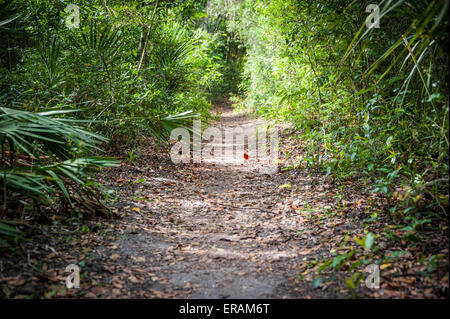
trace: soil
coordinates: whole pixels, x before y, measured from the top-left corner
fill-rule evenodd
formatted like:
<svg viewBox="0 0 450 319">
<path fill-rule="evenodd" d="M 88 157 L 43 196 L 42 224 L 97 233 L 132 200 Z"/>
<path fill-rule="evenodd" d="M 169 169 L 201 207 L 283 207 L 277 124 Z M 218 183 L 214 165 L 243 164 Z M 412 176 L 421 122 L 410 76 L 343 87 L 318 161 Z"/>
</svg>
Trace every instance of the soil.
<svg viewBox="0 0 450 319">
<path fill-rule="evenodd" d="M 286 298 L 413 297 L 435 298 L 442 295 L 442 284 L 427 284 L 416 276 L 398 276 L 411 282 L 399 282 L 395 288 L 392 284 L 394 273 L 398 275 L 399 270 L 383 273 L 381 289 L 375 290 L 367 288 L 363 284 L 351 292 L 345 282 L 349 275 L 342 269 L 327 274 L 319 283 L 312 275 L 300 280 L 299 275 L 308 271 L 312 261 L 329 259 L 332 251 L 337 251 L 345 236 L 361 236 L 368 205 L 379 200 L 376 196 L 366 194 L 362 189 L 350 187 L 345 196 L 346 201 L 337 202 L 338 187 L 331 178 L 319 173 L 312 174 L 304 169 L 282 170 L 286 157 L 274 162 L 267 153 L 257 158 L 245 147 L 243 158 L 235 164 L 229 156 L 221 159 L 205 159 L 200 163 L 174 164 L 167 153 L 150 150 L 143 150 L 134 161 L 123 159 L 120 167 L 108 170 L 99 178 L 106 187 L 115 191 L 117 197 L 112 210 L 122 217 L 114 219 L 92 217 L 85 223 L 86 231 L 78 225 L 64 226 L 57 224 L 42 227 L 32 240 L 21 245 L 19 250 L 1 254 L 2 268 L 0 275 L 3 297 L 10 298 L 46 297 L 107 298 Z M 268 122 L 235 112 L 226 104 L 216 109 L 219 119 L 213 124 L 222 130 L 231 127 L 256 128 L 267 127 Z M 65 284 L 65 267 L 73 262 L 81 266 L 80 289 L 66 289 Z M 444 234 L 429 243 L 428 249 L 448 257 L 448 240 Z M 291 148 L 289 127 L 269 123 L 269 127 L 279 127 L 280 149 L 285 150 Z M 301 155 L 301 148 L 295 147 L 290 156 Z M 402 273 L 409 272 L 419 265 L 411 265 Z M 232 149 L 234 145 L 225 143 L 225 149 Z M 406 263 L 413 258 L 407 256 L 401 262 Z M 268 167 L 276 170 L 263 171 Z"/>
</svg>

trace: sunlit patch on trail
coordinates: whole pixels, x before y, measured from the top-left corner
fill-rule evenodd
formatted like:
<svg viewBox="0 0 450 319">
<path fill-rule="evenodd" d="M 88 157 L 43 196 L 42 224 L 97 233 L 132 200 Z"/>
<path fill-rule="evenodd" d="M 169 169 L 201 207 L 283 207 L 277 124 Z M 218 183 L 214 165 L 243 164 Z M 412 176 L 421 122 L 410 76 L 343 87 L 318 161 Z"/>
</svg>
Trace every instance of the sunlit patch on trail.
<svg viewBox="0 0 450 319">
<path fill-rule="evenodd" d="M 204 130 L 201 127 L 201 121 L 194 121 L 193 127 L 192 148 L 191 153 L 191 135 L 187 128 L 176 128 L 171 133 L 171 138 L 177 141 L 171 150 L 171 159 L 176 164 L 181 163 L 204 163 L 220 165 L 236 165 L 247 166 L 251 170 L 256 169 L 262 174 L 272 174 L 278 172 L 278 151 L 279 145 L 278 136 L 278 132 L 276 128 L 268 128 L 267 125 L 261 125 L 252 122 L 239 126 L 231 127 L 233 126 L 209 127 Z"/>
</svg>

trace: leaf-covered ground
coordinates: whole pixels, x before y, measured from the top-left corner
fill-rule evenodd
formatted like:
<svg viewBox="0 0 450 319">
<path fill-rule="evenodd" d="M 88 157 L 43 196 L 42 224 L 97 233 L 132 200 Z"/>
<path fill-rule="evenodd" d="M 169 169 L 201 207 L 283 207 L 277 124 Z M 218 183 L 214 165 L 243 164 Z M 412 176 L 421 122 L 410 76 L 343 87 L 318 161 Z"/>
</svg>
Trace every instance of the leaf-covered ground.
<svg viewBox="0 0 450 319">
<path fill-rule="evenodd" d="M 117 192 L 113 210 L 120 218 L 109 219 L 92 215 L 85 219 L 61 220 L 61 216 L 54 216 L 52 225 L 33 227 L 24 223 L 32 239 L 18 244 L 15 250 L 3 248 L 1 253 L 0 294 L 7 298 L 65 298 L 69 297 L 96 298 L 347 298 L 437 298 L 448 297 L 448 231 L 446 224 L 433 221 L 413 232 L 399 226 L 383 212 L 382 200 L 353 180 L 339 185 L 329 177 L 300 168 L 293 170 L 286 169 L 292 159 L 302 155 L 301 143 L 290 137 L 289 127 L 280 127 L 280 145 L 281 163 L 276 174 L 260 174 L 260 163 L 245 162 L 239 166 L 225 163 L 173 164 L 166 152 L 156 151 L 151 145 L 143 146 L 135 157 L 124 157 L 120 167 L 108 170 L 100 178 L 101 182 Z M 225 105 L 218 109 L 220 116 L 216 127 L 262 126 L 261 120 L 235 114 Z M 382 279 L 380 289 L 367 289 L 361 276 L 369 263 L 378 263 Z M 81 265 L 81 288 L 68 290 L 65 286 L 65 266 L 74 263 Z"/>
</svg>

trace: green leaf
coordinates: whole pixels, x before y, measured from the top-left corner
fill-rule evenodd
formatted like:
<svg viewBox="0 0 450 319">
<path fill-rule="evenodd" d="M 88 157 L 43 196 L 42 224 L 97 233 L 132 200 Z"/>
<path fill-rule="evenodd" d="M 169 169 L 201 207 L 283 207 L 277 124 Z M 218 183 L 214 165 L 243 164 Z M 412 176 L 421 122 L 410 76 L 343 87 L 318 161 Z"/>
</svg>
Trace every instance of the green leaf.
<svg viewBox="0 0 450 319">
<path fill-rule="evenodd" d="M 21 232 L 15 228 L 6 224 L 8 222 L 0 220 L 0 236 L 13 237 L 15 237 L 21 234 Z"/>
<path fill-rule="evenodd" d="M 14 16 L 5 20 L 1 21 L 0 22 L 0 26 L 6 25 L 7 24 L 11 22 L 21 16 L 21 14 L 18 14 Z"/>
<path fill-rule="evenodd" d="M 312 283 L 313 286 L 316 290 L 319 287 L 322 280 L 322 277 L 321 277 L 314 279 Z"/>
<path fill-rule="evenodd" d="M 355 240 L 361 247 L 365 248 L 365 242 L 364 237 L 360 238 L 356 237 L 358 238 L 355 238 Z"/>
<path fill-rule="evenodd" d="M 350 278 L 351 279 L 347 279 L 345 282 L 349 288 L 354 289 L 356 288 L 354 283 L 352 279 Z"/>
<path fill-rule="evenodd" d="M 336 257 L 335 257 L 332 262 L 331 267 L 334 268 L 338 267 L 341 263 L 342 261 L 346 259 L 346 255 L 340 255 Z"/>
</svg>

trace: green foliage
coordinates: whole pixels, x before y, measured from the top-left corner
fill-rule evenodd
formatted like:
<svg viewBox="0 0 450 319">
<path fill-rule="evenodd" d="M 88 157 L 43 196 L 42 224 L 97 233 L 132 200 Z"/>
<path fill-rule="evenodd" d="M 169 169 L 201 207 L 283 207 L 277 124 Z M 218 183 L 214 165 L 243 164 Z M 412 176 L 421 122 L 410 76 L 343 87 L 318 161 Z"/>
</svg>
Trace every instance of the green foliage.
<svg viewBox="0 0 450 319">
<path fill-rule="evenodd" d="M 5 108 L 0 108 L 0 142 L 2 149 L 2 165 L 4 172 L 0 178 L 0 182 L 3 187 L 2 200 L 5 209 L 7 199 L 4 195 L 10 192 L 8 199 L 16 201 L 25 196 L 41 203 L 50 204 L 52 200 L 51 194 L 60 193 L 66 201 L 71 202 L 71 197 L 67 189 L 67 185 L 76 185 L 73 191 L 81 190 L 92 194 L 92 189 L 87 187 L 92 170 L 102 167 L 115 166 L 114 162 L 105 158 L 87 157 L 80 157 L 86 150 L 97 148 L 96 144 L 106 139 L 101 136 L 87 131 L 73 125 L 65 119 L 50 117 L 68 112 L 63 111 L 57 111 L 41 113 L 33 113 Z M 22 165 L 14 158 L 23 153 L 25 158 L 37 162 L 37 164 Z M 9 160 L 6 159 L 5 153 L 9 153 Z"/>
<path fill-rule="evenodd" d="M 0 185 L 1 218 L 18 205 L 57 207 L 58 202 L 71 210 L 86 197 L 98 200 L 97 187 L 93 174 L 97 169 L 117 165 L 110 159 L 96 156 L 108 140 L 105 136 L 120 139 L 123 135 L 130 141 L 144 135 L 150 135 L 158 142 L 167 142 L 173 128 L 187 125 L 196 117 L 208 118 L 211 94 L 221 82 L 223 63 L 218 49 L 220 38 L 205 29 L 205 1 L 185 1 L 177 5 L 166 1 L 82 1 L 9 0 L 1 1 L 0 18 L 0 68 L 1 72 L 0 81 L 0 142 L 2 151 Z M 69 29 L 64 22 L 68 14 L 65 10 L 68 4 L 77 4 L 80 9 L 80 28 Z M 16 235 L 12 228 L 1 222 L 0 235 Z M 130 161 L 136 157 L 131 150 Z"/>
<path fill-rule="evenodd" d="M 380 5 L 381 13 L 380 28 L 368 29 L 365 24 L 367 2 L 320 1 L 316 3 L 305 1 L 273 1 L 269 3 L 253 0 L 234 2 L 214 1 L 216 14 L 228 17 L 227 26 L 246 47 L 246 54 L 243 60 L 243 79 L 241 86 L 245 93 L 238 104 L 265 116 L 292 121 L 299 131 L 299 137 L 308 142 L 306 155 L 298 166 L 319 169 L 338 179 L 361 178 L 373 192 L 385 196 L 388 206 L 416 207 L 447 219 L 448 199 L 448 50 L 448 1 L 421 1 L 411 4 L 401 1 L 383 1 Z M 419 196 L 421 200 L 411 201 Z"/>
<path fill-rule="evenodd" d="M 380 1 L 380 28 L 367 28 L 365 21 L 369 14 L 365 10 L 370 1 L 265 1 L 253 0 L 233 1 L 215 0 L 211 6 L 217 17 L 225 17 L 228 32 L 245 47 L 245 55 L 241 58 L 242 68 L 241 94 L 233 97 L 235 109 L 245 109 L 267 117 L 291 122 L 297 130 L 296 137 L 305 143 L 306 154 L 297 159 L 291 159 L 289 169 L 309 169 L 323 172 L 345 187 L 346 183 L 361 185 L 382 200 L 385 220 L 393 221 L 393 227 L 402 229 L 402 235 L 389 235 L 388 229 L 377 235 L 367 231 L 364 237 L 356 238 L 352 248 L 345 247 L 346 252 L 316 263 L 317 267 L 313 287 L 318 288 L 326 278 L 320 273 L 329 270 L 343 270 L 352 274 L 345 282 L 352 292 L 365 277 L 361 267 L 381 257 L 376 245 L 376 238 L 386 235 L 392 241 L 401 240 L 413 245 L 421 241 L 419 230 L 432 220 L 441 219 L 448 223 L 449 99 L 448 11 L 449 1 L 428 0 L 411 2 L 401 1 Z M 342 196 L 339 192 L 336 196 L 339 210 Z M 376 213 L 370 219 L 372 223 L 378 218 Z"/>
<path fill-rule="evenodd" d="M 142 6 L 139 2 L 121 3 L 106 5 L 94 1 L 80 4 L 80 28 L 69 29 L 64 25 L 66 1 L 54 7 L 44 3 L 31 1 L 16 1 L 17 7 L 33 13 L 22 18 L 27 25 L 28 37 L 36 44 L 18 49 L 22 57 L 21 61 L 5 80 L 9 82 L 9 88 L 0 100 L 13 101 L 30 111 L 42 111 L 62 106 L 76 109 L 83 108 L 74 115 L 79 119 L 90 119 L 89 127 L 110 137 L 150 134 L 157 139 L 168 137 L 167 132 L 163 132 L 171 115 L 192 111 L 206 118 L 211 104 L 208 100 L 210 93 L 221 80 L 220 66 L 212 51 L 216 46 L 216 37 L 200 28 L 202 16 L 198 15 L 205 7 L 196 2 L 187 3 L 177 8 L 165 2 L 155 2 Z M 179 10 L 199 16 L 193 20 L 178 16 Z M 185 113 L 184 118 L 188 122 L 192 117 L 188 118 Z M 39 7 L 41 11 L 36 11 L 33 5 Z"/>
<path fill-rule="evenodd" d="M 1 238 L 4 237 L 2 238 L 14 239 L 21 235 L 21 232 L 11 225 L 8 224 L 8 221 L 0 219 L 0 244 L 3 244 L 7 242 Z"/>
</svg>

